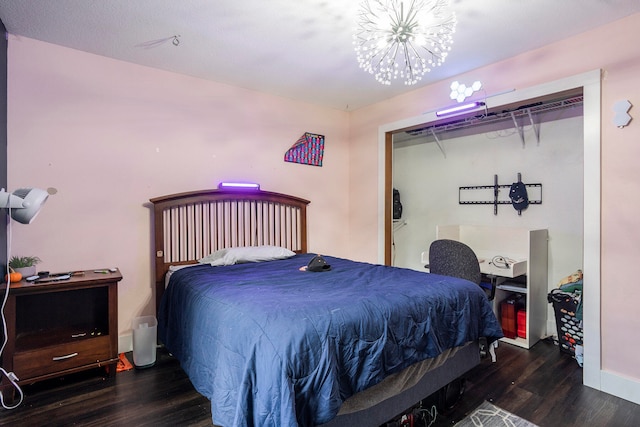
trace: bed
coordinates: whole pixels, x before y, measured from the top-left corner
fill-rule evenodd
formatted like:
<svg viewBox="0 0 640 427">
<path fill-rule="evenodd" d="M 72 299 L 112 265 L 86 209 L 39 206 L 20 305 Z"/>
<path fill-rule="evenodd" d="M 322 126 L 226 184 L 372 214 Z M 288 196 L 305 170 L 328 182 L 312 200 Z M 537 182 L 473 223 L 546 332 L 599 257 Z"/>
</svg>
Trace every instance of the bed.
<svg viewBox="0 0 640 427">
<path fill-rule="evenodd" d="M 312 426 L 379 426 L 479 364 L 478 338 L 484 336 L 493 341 L 503 334 L 483 291 L 466 280 L 325 256 L 332 269 L 318 273 L 301 270 L 315 254 L 307 253 L 306 211 L 308 200 L 266 191 L 236 192 L 225 190 L 205 190 L 151 199 L 154 206 L 154 244 L 156 259 L 156 293 L 159 339 L 181 364 L 197 390 L 211 400 L 213 424 L 225 426 Z"/>
</svg>

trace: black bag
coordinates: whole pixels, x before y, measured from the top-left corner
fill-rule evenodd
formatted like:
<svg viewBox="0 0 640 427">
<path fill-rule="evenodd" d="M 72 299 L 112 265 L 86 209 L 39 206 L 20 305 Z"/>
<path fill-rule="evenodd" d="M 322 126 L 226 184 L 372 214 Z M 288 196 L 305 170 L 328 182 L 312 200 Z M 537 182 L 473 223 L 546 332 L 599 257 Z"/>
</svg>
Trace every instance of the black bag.
<svg viewBox="0 0 640 427">
<path fill-rule="evenodd" d="M 400 194 L 398 190 L 394 188 L 393 191 L 393 219 L 396 220 L 401 218 L 403 208 L 400 199 Z"/>
<path fill-rule="evenodd" d="M 307 267 L 307 271 L 316 272 L 327 271 L 331 269 L 331 267 L 321 255 L 315 255 L 308 264 Z"/>
</svg>

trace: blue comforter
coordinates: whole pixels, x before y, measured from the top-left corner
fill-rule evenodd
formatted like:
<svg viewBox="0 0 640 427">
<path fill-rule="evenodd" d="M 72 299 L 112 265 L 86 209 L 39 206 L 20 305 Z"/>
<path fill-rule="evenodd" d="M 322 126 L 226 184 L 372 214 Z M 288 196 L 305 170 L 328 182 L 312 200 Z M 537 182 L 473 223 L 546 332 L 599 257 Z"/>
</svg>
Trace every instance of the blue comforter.
<svg viewBox="0 0 640 427">
<path fill-rule="evenodd" d="M 477 285 L 464 280 L 405 269 L 357 262 L 331 257 L 324 257 L 333 269 L 317 273 L 299 271 L 312 258 L 310 253 L 283 260 L 219 267 L 204 265 L 186 268 L 173 273 L 158 314 L 160 339 L 179 361 L 198 391 L 211 400 L 213 424 L 225 426 L 309 426 L 325 423 L 335 417 L 343 401 L 350 396 L 379 382 L 388 375 L 419 361 L 436 356 L 445 350 L 485 336 L 491 340 L 502 336 L 502 330 L 483 291 Z"/>
</svg>

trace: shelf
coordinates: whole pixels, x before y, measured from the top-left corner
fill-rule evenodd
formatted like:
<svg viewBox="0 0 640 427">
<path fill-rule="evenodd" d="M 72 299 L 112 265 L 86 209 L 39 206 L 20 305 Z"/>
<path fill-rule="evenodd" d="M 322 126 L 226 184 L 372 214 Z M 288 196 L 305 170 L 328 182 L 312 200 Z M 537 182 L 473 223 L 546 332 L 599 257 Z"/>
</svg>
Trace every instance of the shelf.
<svg viewBox="0 0 640 427">
<path fill-rule="evenodd" d="M 514 338 L 506 338 L 506 337 L 499 340 L 503 342 L 521 347 L 527 348 L 527 339 L 518 337 Z"/>
<path fill-rule="evenodd" d="M 77 342 L 107 335 L 99 330 L 93 331 L 89 331 L 81 329 L 67 329 L 61 330 L 40 331 L 28 333 L 20 333 L 16 336 L 15 347 L 15 351 L 28 351 L 45 347 L 54 346 L 62 344 Z"/>
<path fill-rule="evenodd" d="M 480 258 L 480 265 L 481 273 L 489 275 L 493 275 L 503 277 L 513 278 L 527 274 L 527 260 L 515 260 L 514 262 L 500 263 L 493 261 L 493 259 L 498 257 L 493 257 L 489 258 Z"/>
<path fill-rule="evenodd" d="M 527 289 L 526 284 L 522 284 L 510 283 L 506 282 L 508 283 L 504 283 L 497 286 L 497 289 L 509 292 L 527 293 Z"/>
<path fill-rule="evenodd" d="M 503 338 L 501 341 L 528 349 L 546 334 L 548 262 L 548 233 L 546 229 L 532 230 L 524 228 L 466 225 L 443 225 L 437 227 L 437 237 L 457 240 L 465 243 L 472 248 L 479 258 L 481 271 L 496 287 L 493 303 L 493 310 L 502 325 L 503 320 L 501 310 L 501 303 L 513 294 L 521 295 L 526 318 L 526 338 Z M 506 322 L 511 320 L 508 314 Z"/>
</svg>

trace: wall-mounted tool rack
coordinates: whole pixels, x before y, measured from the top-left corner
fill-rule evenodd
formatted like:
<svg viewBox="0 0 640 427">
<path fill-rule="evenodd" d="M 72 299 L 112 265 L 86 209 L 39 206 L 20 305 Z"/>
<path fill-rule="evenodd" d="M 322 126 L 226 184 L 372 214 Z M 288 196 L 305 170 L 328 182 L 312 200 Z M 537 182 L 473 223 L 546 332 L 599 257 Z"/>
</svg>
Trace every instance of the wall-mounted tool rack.
<svg viewBox="0 0 640 427">
<path fill-rule="evenodd" d="M 510 189 L 512 184 L 498 184 L 498 175 L 494 175 L 494 185 L 467 186 L 459 187 L 459 204 L 490 205 L 494 205 L 494 215 L 498 214 L 498 205 L 505 204 L 512 204 L 509 194 Z M 542 204 L 542 183 L 525 183 L 529 200 L 529 204 Z M 518 172 L 518 182 L 521 182 L 521 174 Z M 519 216 L 522 211 L 518 211 Z"/>
</svg>

